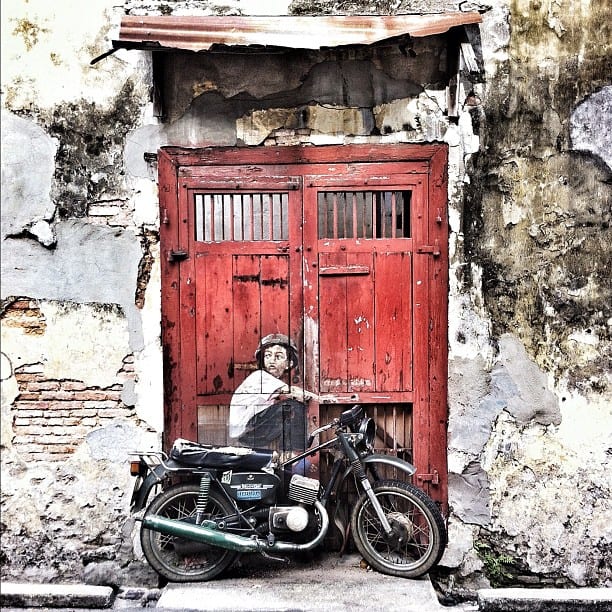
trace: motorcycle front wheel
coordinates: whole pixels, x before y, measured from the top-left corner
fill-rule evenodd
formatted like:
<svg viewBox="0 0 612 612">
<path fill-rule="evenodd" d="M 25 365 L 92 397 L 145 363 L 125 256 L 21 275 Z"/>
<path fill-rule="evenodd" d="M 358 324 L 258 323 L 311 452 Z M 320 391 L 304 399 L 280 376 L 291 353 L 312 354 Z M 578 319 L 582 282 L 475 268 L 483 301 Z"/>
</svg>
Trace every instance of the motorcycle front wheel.
<svg viewBox="0 0 612 612">
<path fill-rule="evenodd" d="M 140 533 L 140 538 L 144 555 L 151 566 L 161 575 L 172 582 L 186 582 L 210 580 L 230 566 L 238 556 L 236 552 L 170 535 L 160 533 L 143 527 Z M 166 518 L 194 522 L 199 491 L 199 486 L 194 484 L 185 484 L 171 487 L 154 499 L 144 516 L 155 514 Z M 226 517 L 234 512 L 229 504 L 218 492 L 210 489 L 204 519 L 213 519 L 217 517 Z"/>
<path fill-rule="evenodd" d="M 397 481 L 381 481 L 373 484 L 372 489 L 391 527 L 391 534 L 386 534 L 369 498 L 365 493 L 359 498 L 352 514 L 351 525 L 354 541 L 359 551 L 371 566 L 382 573 L 398 577 L 414 578 L 424 575 L 440 560 L 446 546 L 447 538 L 444 520 L 435 503 L 422 491 L 413 485 Z"/>
</svg>

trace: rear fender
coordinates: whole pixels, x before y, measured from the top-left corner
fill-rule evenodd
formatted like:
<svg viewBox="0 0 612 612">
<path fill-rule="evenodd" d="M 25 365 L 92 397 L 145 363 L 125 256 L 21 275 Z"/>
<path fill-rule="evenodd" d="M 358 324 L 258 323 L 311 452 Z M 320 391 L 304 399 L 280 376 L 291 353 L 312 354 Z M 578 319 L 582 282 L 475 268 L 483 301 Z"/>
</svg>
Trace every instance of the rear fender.
<svg viewBox="0 0 612 612">
<path fill-rule="evenodd" d="M 144 508 L 148 497 L 151 491 L 155 486 L 163 481 L 168 472 L 163 465 L 158 465 L 151 469 L 144 478 L 139 477 L 134 487 L 131 502 L 131 508 L 132 512 L 138 512 Z"/>
</svg>

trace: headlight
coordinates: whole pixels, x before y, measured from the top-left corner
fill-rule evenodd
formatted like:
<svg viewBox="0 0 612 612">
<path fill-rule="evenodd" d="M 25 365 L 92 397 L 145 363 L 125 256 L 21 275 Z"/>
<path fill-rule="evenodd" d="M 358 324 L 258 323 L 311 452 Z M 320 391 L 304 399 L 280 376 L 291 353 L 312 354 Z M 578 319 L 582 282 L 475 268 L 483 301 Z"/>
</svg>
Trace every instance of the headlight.
<svg viewBox="0 0 612 612">
<path fill-rule="evenodd" d="M 362 439 L 361 444 L 366 446 L 370 450 L 373 446 L 375 435 L 376 427 L 373 419 L 369 418 L 365 418 L 361 423 L 359 430 L 360 435 L 361 433 Z"/>
</svg>

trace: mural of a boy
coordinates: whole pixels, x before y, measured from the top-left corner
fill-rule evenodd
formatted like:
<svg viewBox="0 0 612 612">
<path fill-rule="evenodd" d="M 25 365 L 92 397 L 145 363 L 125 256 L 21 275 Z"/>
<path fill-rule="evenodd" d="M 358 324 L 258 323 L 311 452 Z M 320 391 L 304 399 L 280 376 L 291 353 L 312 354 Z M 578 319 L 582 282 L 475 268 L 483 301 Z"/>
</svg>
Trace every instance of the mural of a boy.
<svg viewBox="0 0 612 612">
<path fill-rule="evenodd" d="M 295 344 L 287 335 L 275 333 L 262 338 L 255 353 L 258 369 L 251 373 L 236 389 L 231 399 L 229 419 L 229 437 L 241 445 L 262 448 L 273 448 L 283 452 L 301 452 L 305 449 L 306 437 L 306 411 L 305 402 L 316 396 L 291 383 L 291 378 L 298 370 L 298 352 Z"/>
</svg>

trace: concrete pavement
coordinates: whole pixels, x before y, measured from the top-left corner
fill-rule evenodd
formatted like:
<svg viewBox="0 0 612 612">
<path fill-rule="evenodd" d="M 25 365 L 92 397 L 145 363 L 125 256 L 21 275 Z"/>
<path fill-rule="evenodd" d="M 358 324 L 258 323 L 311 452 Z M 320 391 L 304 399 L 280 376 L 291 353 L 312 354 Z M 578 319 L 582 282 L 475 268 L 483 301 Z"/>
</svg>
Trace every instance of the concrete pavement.
<svg viewBox="0 0 612 612">
<path fill-rule="evenodd" d="M 130 610 L 154 607 L 157 611 L 272 612 L 290 611 L 317 612 L 330 609 L 336 612 L 349 612 L 361 607 L 371 612 L 440 612 L 448 609 L 440 605 L 429 578 L 410 580 L 386 576 L 363 567 L 359 555 L 316 554 L 312 559 L 292 559 L 287 563 L 252 556 L 220 578 L 206 583 L 169 584 L 160 591 L 134 588 L 122 588 L 110 603 L 108 597 L 111 588 L 82 585 L 8 585 L 0 590 L 0 602 L 3 608 L 32 608 L 38 606 L 67 610 L 76 608 Z M 83 589 L 91 589 L 89 604 L 85 603 Z M 71 588 L 75 599 L 69 597 Z M 159 595 L 158 601 L 150 601 Z"/>
<path fill-rule="evenodd" d="M 315 563 L 294 563 L 287 566 L 263 567 L 255 571 L 249 570 L 245 574 L 221 580 L 185 586 L 173 584 L 164 588 L 157 605 L 169 610 L 187 606 L 206 612 L 245 612 L 260 610 L 268 612 L 295 611 L 321 612 L 330 610 L 348 612 L 360 608 L 373 612 L 440 612 L 446 609 L 438 603 L 431 581 L 427 578 L 412 580 L 391 577 L 363 568 L 360 563 L 361 557 L 356 555 L 337 556 L 329 555 Z"/>
<path fill-rule="evenodd" d="M 375 612 L 612 612 L 612 589 L 485 589 L 478 592 L 478 601 L 445 608 L 440 604 L 429 579 L 410 580 L 386 576 L 364 567 L 358 555 L 319 554 L 310 559 L 293 559 L 288 563 L 251 557 L 216 580 L 204 583 L 171 584 L 161 589 L 123 587 L 116 593 L 109 587 L 76 584 L 70 585 L 44 585 L 3 583 L 0 588 L 0 605 L 4 612 L 31 610 L 37 611 L 118 610 L 125 612 L 138 612 L 144 609 L 154 609 L 158 612 L 315 612 L 326 610 L 342 612 L 364 609 Z"/>
</svg>

